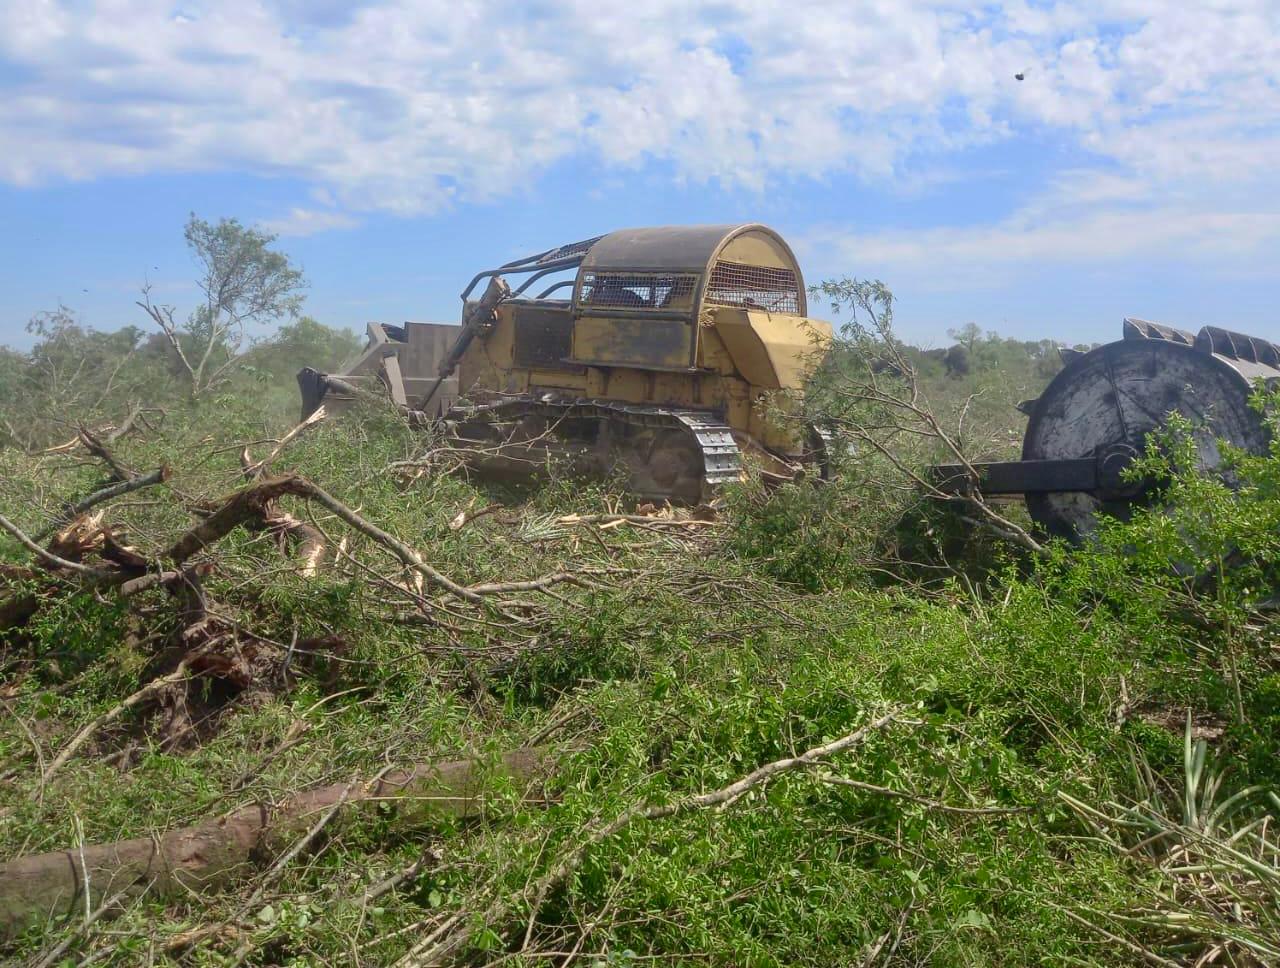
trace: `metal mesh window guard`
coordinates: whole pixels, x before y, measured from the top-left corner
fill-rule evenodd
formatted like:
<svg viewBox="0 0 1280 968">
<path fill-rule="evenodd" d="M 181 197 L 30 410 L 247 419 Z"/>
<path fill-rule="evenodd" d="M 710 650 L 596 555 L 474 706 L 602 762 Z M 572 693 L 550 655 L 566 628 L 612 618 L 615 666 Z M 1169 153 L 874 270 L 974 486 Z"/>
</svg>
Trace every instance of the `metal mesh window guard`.
<svg viewBox="0 0 1280 968">
<path fill-rule="evenodd" d="M 722 305 L 762 308 L 774 312 L 795 314 L 799 312 L 800 305 L 798 281 L 794 272 L 790 269 L 754 266 L 723 261 L 715 263 L 706 293 L 706 301 Z"/>
<path fill-rule="evenodd" d="M 650 273 L 606 273 L 584 272 L 579 302 L 585 307 L 628 309 L 679 310 L 691 309 L 698 278 L 696 274 Z"/>
</svg>

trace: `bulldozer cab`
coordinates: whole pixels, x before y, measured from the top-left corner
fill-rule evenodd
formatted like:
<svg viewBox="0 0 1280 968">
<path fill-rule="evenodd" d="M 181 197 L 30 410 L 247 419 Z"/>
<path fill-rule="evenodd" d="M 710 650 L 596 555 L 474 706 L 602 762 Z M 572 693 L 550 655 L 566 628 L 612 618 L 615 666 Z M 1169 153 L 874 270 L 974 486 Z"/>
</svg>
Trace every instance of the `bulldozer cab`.
<svg viewBox="0 0 1280 968">
<path fill-rule="evenodd" d="M 563 361 L 586 365 L 689 368 L 695 364 L 698 346 L 698 322 L 719 306 L 804 316 L 807 310 L 803 278 L 791 249 L 777 233 L 760 223 L 627 229 L 567 245 L 476 274 L 463 294 L 465 320 L 472 295 L 484 279 L 528 275 L 507 301 L 519 306 L 534 303 L 546 311 L 562 313 L 574 322 L 572 344 Z M 525 295 L 545 276 L 577 268 L 575 279 L 557 282 L 536 296 Z M 551 298 L 552 294 L 571 287 L 571 298 Z"/>
<path fill-rule="evenodd" d="M 602 365 L 654 369 L 696 370 L 701 321 L 719 305 L 805 315 L 803 281 L 792 251 L 775 232 L 759 224 L 647 228 L 617 231 L 599 239 L 585 252 L 574 284 L 573 315 L 575 321 L 572 362 L 588 366 Z"/>
</svg>

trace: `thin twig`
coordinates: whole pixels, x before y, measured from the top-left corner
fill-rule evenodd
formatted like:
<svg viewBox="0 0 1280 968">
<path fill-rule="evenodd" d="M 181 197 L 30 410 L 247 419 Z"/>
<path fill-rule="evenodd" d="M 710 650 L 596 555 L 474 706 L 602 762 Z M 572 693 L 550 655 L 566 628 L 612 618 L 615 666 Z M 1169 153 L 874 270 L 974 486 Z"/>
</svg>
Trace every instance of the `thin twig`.
<svg viewBox="0 0 1280 968">
<path fill-rule="evenodd" d="M 871 734 L 900 719 L 904 710 L 899 707 L 828 743 L 812 748 L 797 756 L 781 759 L 765 764 L 726 786 L 707 793 L 683 797 L 666 804 L 636 803 L 615 817 L 612 821 L 589 832 L 580 844 L 566 854 L 535 882 L 522 893 L 519 899 L 531 901 L 530 919 L 535 917 L 543 899 L 578 868 L 592 847 L 608 839 L 636 821 L 652 821 L 670 817 L 694 809 L 725 809 L 778 775 L 814 765 L 860 744 Z M 510 918 L 515 903 L 497 899 L 490 904 L 481 918 L 469 918 L 455 931 L 437 942 L 417 944 L 398 964 L 405 967 L 435 965 L 461 952 L 470 942 L 478 926 L 482 925 L 493 929 Z"/>
<path fill-rule="evenodd" d="M 117 718 L 129 709 L 149 698 L 163 688 L 186 679 L 188 670 L 185 658 L 173 673 L 151 681 L 118 704 L 97 717 L 79 731 L 50 764 L 40 778 L 40 787 L 47 785 L 52 776 L 60 770 L 98 729 Z"/>
<path fill-rule="evenodd" d="M 1029 806 L 1009 807 L 964 807 L 951 805 L 912 793 L 893 789 L 826 773 L 816 776 L 821 782 L 853 788 L 861 791 L 894 798 L 904 799 L 939 812 L 961 815 L 989 816 L 1031 813 L 1035 808 Z"/>
</svg>

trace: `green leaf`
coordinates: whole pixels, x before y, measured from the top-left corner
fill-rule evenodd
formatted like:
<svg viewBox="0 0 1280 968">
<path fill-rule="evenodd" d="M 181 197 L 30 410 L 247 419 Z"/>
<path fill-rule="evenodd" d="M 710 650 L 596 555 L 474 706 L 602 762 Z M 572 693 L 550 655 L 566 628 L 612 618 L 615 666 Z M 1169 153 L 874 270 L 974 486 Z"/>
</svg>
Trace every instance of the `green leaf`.
<svg viewBox="0 0 1280 968">
<path fill-rule="evenodd" d="M 956 926 L 960 928 L 966 927 L 984 930 L 990 930 L 991 926 L 990 919 L 982 912 L 976 909 L 969 908 L 965 911 L 956 922 Z"/>
</svg>

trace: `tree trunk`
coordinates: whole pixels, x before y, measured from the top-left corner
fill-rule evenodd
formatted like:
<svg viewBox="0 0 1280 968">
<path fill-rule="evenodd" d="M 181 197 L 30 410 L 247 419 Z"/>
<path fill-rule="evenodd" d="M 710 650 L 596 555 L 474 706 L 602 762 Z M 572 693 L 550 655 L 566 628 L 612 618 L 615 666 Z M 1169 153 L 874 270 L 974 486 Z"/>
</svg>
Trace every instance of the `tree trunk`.
<svg viewBox="0 0 1280 968">
<path fill-rule="evenodd" d="M 418 822 L 441 816 L 464 818 L 475 816 L 484 810 L 486 782 L 494 774 L 511 778 L 520 788 L 528 788 L 550 766 L 550 755 L 544 749 L 522 749 L 504 754 L 491 771 L 481 759 L 467 759 L 424 765 L 389 773 L 375 783 L 354 786 L 343 782 L 300 793 L 275 812 L 266 804 L 249 805 L 227 816 L 159 835 L 24 857 L 0 865 L 0 935 L 13 935 L 33 920 L 80 915 L 118 894 L 122 901 L 145 894 L 159 898 L 217 890 L 252 874 L 261 855 L 304 834 L 323 810 L 341 802 L 345 791 L 347 804 L 370 799 L 398 799 L 401 813 Z"/>
</svg>

